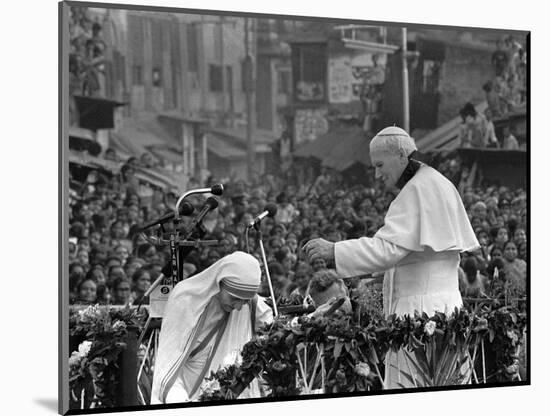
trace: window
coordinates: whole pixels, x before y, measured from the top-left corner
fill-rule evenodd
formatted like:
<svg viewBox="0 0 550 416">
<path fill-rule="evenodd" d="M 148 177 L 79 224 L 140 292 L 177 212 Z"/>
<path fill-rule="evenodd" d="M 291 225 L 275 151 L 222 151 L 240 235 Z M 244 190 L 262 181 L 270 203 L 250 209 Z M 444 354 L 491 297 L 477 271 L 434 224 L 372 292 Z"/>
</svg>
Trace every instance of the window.
<svg viewBox="0 0 550 416">
<path fill-rule="evenodd" d="M 430 60 L 423 60 L 423 74 L 422 93 L 433 94 L 438 93 L 440 76 L 441 66 L 441 62 Z"/>
<path fill-rule="evenodd" d="M 133 65 L 132 70 L 132 84 L 135 85 L 143 85 L 143 79 L 142 66 L 138 65 Z"/>
<path fill-rule="evenodd" d="M 187 24 L 187 40 L 188 70 L 191 72 L 198 72 L 198 44 L 196 26 L 192 24 Z"/>
<path fill-rule="evenodd" d="M 286 70 L 281 70 L 277 71 L 277 93 L 280 94 L 289 94 L 290 92 L 291 83 L 290 74 L 291 76 L 290 71 Z"/>
<path fill-rule="evenodd" d="M 247 92 L 250 86 L 250 91 L 254 90 L 253 89 L 252 80 L 252 61 L 250 57 L 245 57 L 241 64 L 241 79 L 242 83 L 241 86 L 243 92 Z"/>
<path fill-rule="evenodd" d="M 221 66 L 217 65 L 209 64 L 209 69 L 210 91 L 215 92 L 221 92 L 223 89 L 223 78 Z"/>
<path fill-rule="evenodd" d="M 158 87 L 162 86 L 162 73 L 161 68 L 157 67 L 154 67 L 152 70 L 152 82 L 153 86 Z"/>
<path fill-rule="evenodd" d="M 292 72 L 294 92 L 294 99 L 298 102 L 322 102 L 326 100 L 325 91 L 327 65 L 326 44 L 317 43 L 309 43 L 307 44 L 297 44 L 292 46 Z"/>
<path fill-rule="evenodd" d="M 233 90 L 233 73 L 232 69 L 234 69 L 230 66 L 226 66 L 226 80 L 227 86 L 226 90 L 230 92 Z"/>
<path fill-rule="evenodd" d="M 209 64 L 210 91 L 215 92 L 222 92 L 224 89 L 222 69 L 221 65 Z M 231 92 L 233 88 L 233 72 L 231 66 L 225 66 L 225 77 L 226 86 L 225 91 Z"/>
</svg>

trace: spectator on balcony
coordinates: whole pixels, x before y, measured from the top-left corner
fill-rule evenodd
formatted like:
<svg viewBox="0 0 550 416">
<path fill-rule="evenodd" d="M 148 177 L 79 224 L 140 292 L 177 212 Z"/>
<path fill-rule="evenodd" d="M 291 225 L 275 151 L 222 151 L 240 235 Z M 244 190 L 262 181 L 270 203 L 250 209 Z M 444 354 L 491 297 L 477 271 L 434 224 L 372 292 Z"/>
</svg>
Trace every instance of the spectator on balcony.
<svg viewBox="0 0 550 416">
<path fill-rule="evenodd" d="M 509 126 L 505 126 L 503 129 L 503 144 L 502 149 L 505 150 L 519 150 L 519 145 L 518 141 L 512 132 L 513 128 Z"/>
<path fill-rule="evenodd" d="M 483 115 L 479 114 L 471 103 L 466 103 L 464 107 L 459 112 L 463 122 L 460 127 L 459 132 L 459 139 L 461 147 L 468 148 L 475 147 L 482 148 L 486 147 L 486 139 L 487 121 Z"/>
<path fill-rule="evenodd" d="M 502 105 L 500 96 L 495 90 L 492 81 L 489 81 L 484 84 L 482 88 L 485 92 L 488 105 L 488 109 L 493 117 L 500 117 L 503 113 Z"/>
<path fill-rule="evenodd" d="M 495 133 L 495 128 L 493 122 L 493 113 L 490 107 L 485 110 L 485 117 L 487 121 L 487 127 L 484 141 L 487 145 L 487 147 L 494 148 L 499 148 L 500 144 L 497 137 Z"/>
<path fill-rule="evenodd" d="M 503 47 L 503 42 L 500 38 L 496 43 L 496 49 L 493 53 L 491 58 L 491 62 L 495 71 L 495 76 L 503 76 L 508 66 L 509 61 L 509 57 L 507 53 Z"/>
</svg>

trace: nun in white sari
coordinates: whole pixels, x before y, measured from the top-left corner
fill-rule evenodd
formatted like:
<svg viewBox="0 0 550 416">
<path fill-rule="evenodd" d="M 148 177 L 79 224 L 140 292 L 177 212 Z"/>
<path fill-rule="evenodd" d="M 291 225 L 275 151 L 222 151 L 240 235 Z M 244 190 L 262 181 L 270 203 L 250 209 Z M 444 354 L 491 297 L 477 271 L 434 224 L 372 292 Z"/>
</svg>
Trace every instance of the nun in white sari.
<svg viewBox="0 0 550 416">
<path fill-rule="evenodd" d="M 452 313 L 455 307 L 462 307 L 462 301 L 458 284 L 459 252 L 475 250 L 479 246 L 460 197 L 454 185 L 434 169 L 414 159 L 416 148 L 414 141 L 404 130 L 396 127 L 388 127 L 379 132 L 370 143 L 370 157 L 376 172 L 376 178 L 382 180 L 387 188 L 395 187 L 402 189 L 391 204 L 385 217 L 384 224 L 372 238 L 365 237 L 333 243 L 320 239 L 311 240 L 303 247 L 311 261 L 321 257 L 335 262 L 337 272 L 342 278 L 384 271 L 384 316 L 395 314 L 399 316 L 413 315 L 415 311 L 424 312 L 431 316 L 436 312 Z M 400 374 L 406 365 L 401 353 L 390 352 L 386 358 L 386 371 L 385 380 L 386 388 L 412 387 Z"/>
<path fill-rule="evenodd" d="M 273 317 L 271 310 L 256 294 L 260 284 L 261 273 L 258 261 L 252 256 L 243 252 L 235 252 L 221 259 L 202 272 L 177 284 L 170 295 L 165 308 L 159 339 L 159 346 L 156 359 L 153 380 L 151 404 L 178 403 L 197 400 L 201 392 L 200 387 L 211 372 L 238 361 L 240 349 L 253 337 L 253 327 L 271 321 Z M 254 381 L 240 397 L 259 397 L 259 392 Z"/>
</svg>

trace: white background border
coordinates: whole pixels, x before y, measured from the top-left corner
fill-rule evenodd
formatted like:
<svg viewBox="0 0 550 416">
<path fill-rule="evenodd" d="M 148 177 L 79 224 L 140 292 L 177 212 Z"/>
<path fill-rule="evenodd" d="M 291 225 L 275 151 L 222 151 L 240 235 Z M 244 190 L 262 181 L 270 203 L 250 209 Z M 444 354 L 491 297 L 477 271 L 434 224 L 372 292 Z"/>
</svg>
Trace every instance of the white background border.
<svg viewBox="0 0 550 416">
<path fill-rule="evenodd" d="M 2 5 L 2 63 L 1 67 L 2 139 L 2 263 L 7 266 L 2 273 L 2 301 L 3 332 L 0 359 L 2 401 L 0 405 L 2 414 L 42 415 L 57 413 L 57 376 L 58 206 L 58 35 L 57 2 L 52 0 L 13 0 Z M 117 3 L 286 14 L 421 23 L 532 30 L 532 102 L 532 235 L 531 239 L 532 271 L 532 387 L 488 389 L 291 402 L 124 413 L 128 415 L 203 415 L 221 412 L 228 416 L 247 414 L 295 414 L 299 412 L 310 414 L 415 414 L 444 416 L 471 414 L 520 414 L 538 407 L 547 408 L 550 376 L 548 350 L 549 343 L 546 305 L 549 301 L 549 276 L 541 261 L 548 239 L 545 195 L 548 191 L 548 172 L 543 170 L 548 158 L 547 108 L 549 89 L 549 23 L 543 2 L 509 1 L 421 1 L 361 2 L 350 0 L 336 0 L 330 6 L 321 1 L 278 0 L 270 2 L 197 0 L 175 1 L 149 0 L 123 1 Z"/>
</svg>

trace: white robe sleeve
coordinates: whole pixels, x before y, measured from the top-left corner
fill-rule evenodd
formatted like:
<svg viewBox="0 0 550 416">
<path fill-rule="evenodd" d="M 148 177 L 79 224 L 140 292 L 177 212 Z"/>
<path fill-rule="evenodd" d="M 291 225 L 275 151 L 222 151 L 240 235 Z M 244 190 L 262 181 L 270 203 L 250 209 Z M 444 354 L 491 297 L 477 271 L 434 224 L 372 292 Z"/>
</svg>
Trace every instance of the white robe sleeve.
<svg viewBox="0 0 550 416">
<path fill-rule="evenodd" d="M 378 272 L 383 272 L 394 267 L 398 262 L 408 255 L 410 251 L 404 248 L 377 237 L 370 238 L 366 237 L 357 239 L 347 240 L 335 243 L 335 261 L 337 274 L 341 277 L 350 277 Z"/>
</svg>

